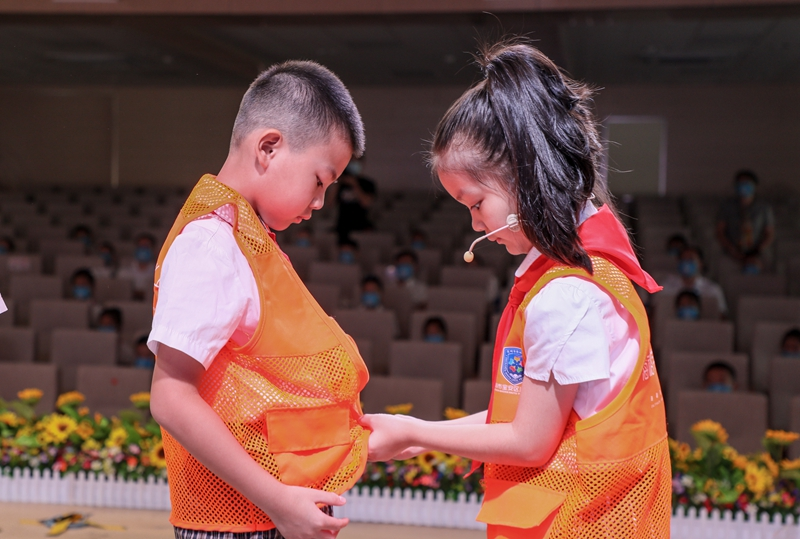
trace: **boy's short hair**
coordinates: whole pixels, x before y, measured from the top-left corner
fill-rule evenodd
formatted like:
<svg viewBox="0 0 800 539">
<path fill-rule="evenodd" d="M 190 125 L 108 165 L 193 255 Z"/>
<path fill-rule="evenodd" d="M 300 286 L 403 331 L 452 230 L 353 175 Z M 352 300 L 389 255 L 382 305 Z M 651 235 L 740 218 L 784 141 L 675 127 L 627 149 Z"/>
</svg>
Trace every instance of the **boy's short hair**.
<svg viewBox="0 0 800 539">
<path fill-rule="evenodd" d="M 710 371 L 718 369 L 721 369 L 726 371 L 730 374 L 731 378 L 735 383 L 736 379 L 736 372 L 733 366 L 726 362 L 722 361 L 715 361 L 707 366 L 704 371 L 703 378 L 705 379 Z"/>
<path fill-rule="evenodd" d="M 800 328 L 795 327 L 791 329 L 785 333 L 781 340 L 781 346 L 785 345 L 786 341 L 791 338 L 795 339 L 800 340 Z"/>
<path fill-rule="evenodd" d="M 108 316 L 114 321 L 114 325 L 118 328 L 122 328 L 123 322 L 123 315 L 121 309 L 112 307 L 103 309 L 98 318 L 98 323 L 104 317 Z"/>
<path fill-rule="evenodd" d="M 258 128 L 272 128 L 280 130 L 285 136 L 290 147 L 300 151 L 309 146 L 329 139 L 332 132 L 336 132 L 349 142 L 355 157 L 360 157 L 364 153 L 365 139 L 363 122 L 348 90 L 338 77 L 325 67 L 311 61 L 290 61 L 272 66 L 258 76 L 244 95 L 234 124 L 230 148 L 236 148 L 249 133 Z"/>
<path fill-rule="evenodd" d="M 75 281 L 78 277 L 83 277 L 87 279 L 92 287 L 95 285 L 95 280 L 93 275 L 88 268 L 78 268 L 72 275 L 70 279 L 71 283 Z"/>
<path fill-rule="evenodd" d="M 383 291 L 383 284 L 381 280 L 377 276 L 373 275 L 368 275 L 362 279 L 361 284 L 362 288 L 368 284 L 372 283 L 376 284 L 379 289 Z"/>
<path fill-rule="evenodd" d="M 430 325 L 438 325 L 442 331 L 445 336 L 448 332 L 446 321 L 441 317 L 437 316 L 433 316 L 425 320 L 423 327 L 423 332 L 427 330 Z"/>
<path fill-rule="evenodd" d="M 701 300 L 699 295 L 695 292 L 691 290 L 683 290 L 676 296 L 675 303 L 676 307 L 679 306 L 683 298 L 688 297 L 692 299 L 699 305 L 701 305 Z"/>
<path fill-rule="evenodd" d="M 419 259 L 415 251 L 409 249 L 405 249 L 400 251 L 396 254 L 394 259 L 396 263 L 402 258 L 409 257 L 411 258 L 414 264 L 418 264 Z"/>
<path fill-rule="evenodd" d="M 337 245 L 339 248 L 346 247 L 352 247 L 355 251 L 359 250 L 359 244 L 355 240 L 348 238 L 344 238 L 339 241 Z"/>
<path fill-rule="evenodd" d="M 749 169 L 741 169 L 736 172 L 734 177 L 734 181 L 737 182 L 741 181 L 742 179 L 751 181 L 758 185 L 759 181 L 757 174 L 753 170 Z"/>
</svg>

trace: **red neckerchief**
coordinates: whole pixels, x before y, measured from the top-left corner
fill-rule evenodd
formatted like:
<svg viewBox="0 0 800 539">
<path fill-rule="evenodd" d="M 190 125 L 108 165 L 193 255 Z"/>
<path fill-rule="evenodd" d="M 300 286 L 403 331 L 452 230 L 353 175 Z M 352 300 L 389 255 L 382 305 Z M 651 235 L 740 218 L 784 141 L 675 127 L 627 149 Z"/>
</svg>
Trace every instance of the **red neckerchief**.
<svg viewBox="0 0 800 539">
<path fill-rule="evenodd" d="M 631 280 L 651 293 L 662 289 L 649 274 L 642 269 L 631 246 L 627 232 L 608 207 L 604 205 L 598 211 L 583 222 L 578 230 L 584 249 L 591 255 L 599 256 L 609 261 Z M 517 277 L 511 290 L 508 301 L 498 326 L 493 354 L 492 387 L 494 389 L 496 381 L 498 362 L 511 328 L 516 312 L 522 301 L 535 284 L 557 262 L 542 254 L 532 264 L 521 277 Z M 487 416 L 487 424 L 490 420 L 493 405 L 490 399 Z M 472 467 L 469 473 L 473 472 L 480 466 L 481 462 L 473 461 Z"/>
</svg>

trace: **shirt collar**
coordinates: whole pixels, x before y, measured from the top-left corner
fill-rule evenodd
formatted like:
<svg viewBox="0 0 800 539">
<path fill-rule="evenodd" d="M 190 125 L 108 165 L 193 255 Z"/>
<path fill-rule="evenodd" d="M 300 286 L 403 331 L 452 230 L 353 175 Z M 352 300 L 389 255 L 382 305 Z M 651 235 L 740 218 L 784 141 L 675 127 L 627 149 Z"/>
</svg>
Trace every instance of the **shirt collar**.
<svg viewBox="0 0 800 539">
<path fill-rule="evenodd" d="M 522 277 L 525 273 L 541 254 L 535 247 L 532 247 L 514 274 L 516 278 Z M 597 213 L 598 209 L 590 201 L 586 201 L 579 215 L 578 227 L 590 217 Z"/>
</svg>

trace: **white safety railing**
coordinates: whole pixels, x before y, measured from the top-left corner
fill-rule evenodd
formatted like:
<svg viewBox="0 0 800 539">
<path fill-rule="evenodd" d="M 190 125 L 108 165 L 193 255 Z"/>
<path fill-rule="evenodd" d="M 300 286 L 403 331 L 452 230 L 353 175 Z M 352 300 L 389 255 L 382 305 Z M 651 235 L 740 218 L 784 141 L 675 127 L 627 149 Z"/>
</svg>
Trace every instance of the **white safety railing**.
<svg viewBox="0 0 800 539">
<path fill-rule="evenodd" d="M 67 474 L 62 476 L 49 470 L 37 471 L 16 469 L 12 472 L 0 469 L 0 502 L 76 505 L 80 506 L 136 509 L 169 510 L 170 504 L 168 484 L 165 480 L 153 478 L 147 480 L 131 481 L 89 473 Z M 343 507 L 334 507 L 334 515 L 359 522 L 456 528 L 482 530 L 486 525 L 475 521 L 482 499 L 476 495 L 460 494 L 457 500 L 446 500 L 442 492 L 420 492 L 407 489 L 371 488 L 353 488 L 343 495 L 348 501 Z M 748 515 L 748 521 L 741 512 L 735 516 L 730 512 L 689 510 L 678 510 L 671 520 L 672 539 L 800 539 L 800 526 L 791 519 L 784 522 L 779 518 L 770 519 L 765 516 Z"/>
</svg>

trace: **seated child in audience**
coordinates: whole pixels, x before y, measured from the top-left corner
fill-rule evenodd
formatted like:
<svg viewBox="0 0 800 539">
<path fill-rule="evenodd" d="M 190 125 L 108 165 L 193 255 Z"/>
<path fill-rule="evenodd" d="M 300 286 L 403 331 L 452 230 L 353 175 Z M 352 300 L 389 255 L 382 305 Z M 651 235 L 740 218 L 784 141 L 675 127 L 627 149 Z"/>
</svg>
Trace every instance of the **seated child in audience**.
<svg viewBox="0 0 800 539">
<path fill-rule="evenodd" d="M 135 240 L 136 248 L 134 257 L 135 261 L 128 266 L 120 269 L 118 277 L 129 279 L 133 282 L 134 294 L 134 299 L 141 300 L 145 299 L 152 290 L 154 280 L 155 266 L 155 255 L 156 239 L 151 234 L 143 233 L 137 236 Z"/>
<path fill-rule="evenodd" d="M 410 243 L 411 247 L 414 251 L 418 251 L 423 250 L 427 248 L 427 236 L 424 231 L 418 229 L 412 230 Z"/>
<path fill-rule="evenodd" d="M 666 247 L 667 253 L 675 257 L 679 257 L 681 253 L 688 245 L 686 238 L 681 234 L 674 234 L 668 238 Z"/>
<path fill-rule="evenodd" d="M 313 244 L 313 230 L 309 227 L 303 227 L 295 232 L 294 237 L 294 246 L 299 247 L 311 247 Z"/>
<path fill-rule="evenodd" d="M 154 369 L 155 363 L 155 357 L 151 350 L 147 347 L 147 336 L 145 335 L 138 338 L 135 343 L 135 357 L 133 363 L 133 368 Z"/>
<path fill-rule="evenodd" d="M 758 275 L 762 273 L 763 269 L 763 260 L 759 252 L 755 250 L 745 253 L 742 263 L 742 273 L 746 275 Z"/>
<path fill-rule="evenodd" d="M 729 393 L 737 389 L 735 369 L 727 363 L 722 361 L 718 361 L 711 364 L 705 369 L 703 379 L 703 388 L 710 392 Z"/>
<path fill-rule="evenodd" d="M 791 328 L 783 337 L 781 343 L 781 356 L 786 357 L 800 358 L 800 328 Z"/>
<path fill-rule="evenodd" d="M 91 268 L 93 275 L 97 278 L 115 278 L 118 270 L 118 262 L 116 254 L 116 250 L 113 244 L 107 241 L 101 243 L 98 248 L 97 251 L 98 256 L 102 259 L 102 265 Z"/>
<path fill-rule="evenodd" d="M 70 294 L 72 299 L 83 301 L 89 301 L 93 299 L 95 282 L 94 278 L 91 272 L 87 268 L 82 268 L 75 271 L 70 278 Z"/>
<path fill-rule="evenodd" d="M 407 290 L 411 297 L 415 309 L 424 308 L 427 303 L 427 286 L 416 278 L 418 271 L 418 258 L 416 253 L 412 250 L 405 250 L 400 252 L 395 256 L 394 265 L 388 268 L 389 277 L 398 286 Z"/>
<path fill-rule="evenodd" d="M 357 242 L 350 239 L 341 239 L 338 244 L 338 250 L 337 261 L 341 264 L 353 265 L 357 263 L 359 247 Z"/>
<path fill-rule="evenodd" d="M 102 310 L 98 318 L 96 328 L 99 332 L 120 333 L 122 329 L 123 321 L 121 309 L 116 308 L 107 308 Z"/>
<path fill-rule="evenodd" d="M 93 244 L 93 234 L 90 228 L 85 225 L 79 224 L 72 228 L 69 234 L 69 239 L 80 241 L 84 245 L 85 251 L 88 254 L 92 248 Z"/>
<path fill-rule="evenodd" d="M 423 340 L 432 343 L 441 343 L 447 341 L 447 327 L 445 321 L 440 317 L 431 317 L 426 320 L 423 327 Z"/>
<path fill-rule="evenodd" d="M 703 275 L 705 267 L 702 252 L 697 246 L 688 246 L 681 252 L 678 263 L 678 274 L 669 274 L 662 283 L 664 293 L 676 293 L 682 290 L 690 290 L 701 296 L 705 295 L 715 297 L 722 315 L 727 314 L 727 307 L 725 297 L 721 286 Z"/>
<path fill-rule="evenodd" d="M 379 278 L 373 275 L 368 275 L 361 281 L 361 294 L 359 307 L 362 309 L 371 310 L 383 310 L 382 300 L 383 286 Z"/>
<path fill-rule="evenodd" d="M 15 243 L 11 237 L 7 236 L 2 236 L 4 237 L 0 237 L 0 254 L 4 254 L 13 253 L 15 250 Z"/>
<path fill-rule="evenodd" d="M 701 300 L 697 293 L 690 290 L 684 290 L 677 295 L 675 305 L 677 318 L 681 320 L 692 321 L 699 320 L 700 318 Z"/>
</svg>

